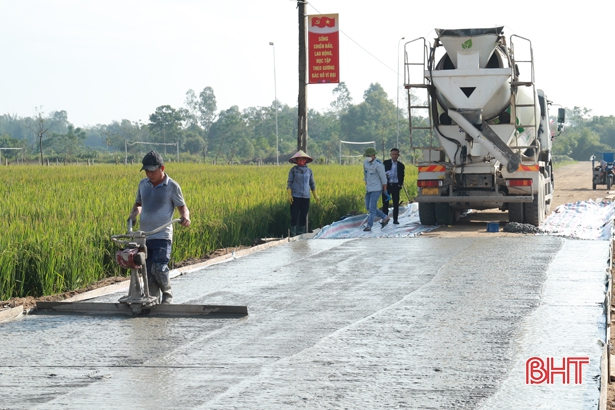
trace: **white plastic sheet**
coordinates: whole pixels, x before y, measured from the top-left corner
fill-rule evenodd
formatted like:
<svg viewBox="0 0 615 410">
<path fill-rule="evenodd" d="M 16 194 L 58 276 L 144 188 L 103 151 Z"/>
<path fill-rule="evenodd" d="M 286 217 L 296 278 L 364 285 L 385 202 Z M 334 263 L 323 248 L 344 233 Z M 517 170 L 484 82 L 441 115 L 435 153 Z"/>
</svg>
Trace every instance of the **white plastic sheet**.
<svg viewBox="0 0 615 410">
<path fill-rule="evenodd" d="M 371 231 L 363 231 L 367 222 L 367 214 L 351 216 L 327 226 L 323 227 L 314 239 L 335 239 L 358 238 L 408 237 L 416 236 L 424 232 L 428 232 L 437 228 L 437 226 L 420 225 L 418 210 L 418 203 L 412 203 L 407 206 L 400 207 L 398 220 L 399 224 L 393 224 L 392 215 L 392 209 L 390 212 L 391 221 L 382 229 L 379 221 L 375 221 Z"/>
<path fill-rule="evenodd" d="M 598 202 L 591 200 L 587 201 L 579 201 L 558 206 L 547 218 L 540 227 L 541 231 L 545 234 L 555 236 L 559 236 L 576 239 L 595 240 L 608 240 L 612 237 L 613 220 L 615 213 L 615 206 L 613 202 L 607 201 L 602 201 Z"/>
</svg>

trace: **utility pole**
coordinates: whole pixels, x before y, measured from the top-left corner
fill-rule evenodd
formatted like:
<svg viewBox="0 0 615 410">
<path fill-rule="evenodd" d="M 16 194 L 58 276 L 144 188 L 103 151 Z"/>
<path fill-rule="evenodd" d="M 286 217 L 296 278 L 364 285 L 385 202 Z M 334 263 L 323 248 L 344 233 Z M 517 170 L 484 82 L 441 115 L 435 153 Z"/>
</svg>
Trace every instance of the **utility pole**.
<svg viewBox="0 0 615 410">
<path fill-rule="evenodd" d="M 298 150 L 302 150 L 307 153 L 308 128 L 307 113 L 308 115 L 307 104 L 307 83 L 306 79 L 307 57 L 306 34 L 306 23 L 305 7 L 308 1 L 302 0 L 297 1 L 298 12 L 299 34 L 299 83 L 298 106 L 298 137 L 297 144 Z"/>
<path fill-rule="evenodd" d="M 399 63 L 399 46 L 401 41 L 405 39 L 405 37 L 403 37 L 398 41 L 397 52 L 397 86 L 396 90 L 397 100 L 397 105 L 396 109 L 397 117 L 397 135 L 396 148 L 400 149 L 399 148 L 399 136 L 400 132 L 399 125 Z"/>
<path fill-rule="evenodd" d="M 274 75 L 274 98 L 275 112 L 275 116 L 276 148 L 276 164 L 279 165 L 279 146 L 278 123 L 278 114 L 277 91 L 277 82 L 276 71 L 275 46 L 274 42 L 268 42 L 273 48 Z"/>
</svg>

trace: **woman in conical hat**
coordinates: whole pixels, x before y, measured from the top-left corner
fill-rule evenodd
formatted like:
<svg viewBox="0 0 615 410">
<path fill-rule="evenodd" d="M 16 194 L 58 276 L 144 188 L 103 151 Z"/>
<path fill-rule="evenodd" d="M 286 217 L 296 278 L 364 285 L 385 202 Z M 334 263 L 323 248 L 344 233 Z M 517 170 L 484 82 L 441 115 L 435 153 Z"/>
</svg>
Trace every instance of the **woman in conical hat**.
<svg viewBox="0 0 615 410">
<path fill-rule="evenodd" d="M 318 204 L 319 199 L 316 193 L 316 188 L 313 175 L 312 170 L 307 167 L 307 163 L 314 161 L 310 156 L 301 150 L 300 150 L 289 159 L 289 163 L 297 164 L 290 169 L 287 184 L 287 196 L 290 204 L 291 222 L 291 236 L 299 235 L 306 232 L 306 222 L 309 209 L 310 199 L 310 190 Z"/>
<path fill-rule="evenodd" d="M 292 156 L 289 160 L 289 162 L 297 164 L 297 159 L 302 158 L 306 159 L 306 163 L 309 163 L 313 161 L 313 159 L 303 151 L 301 150 L 300 149 L 297 153 Z"/>
</svg>

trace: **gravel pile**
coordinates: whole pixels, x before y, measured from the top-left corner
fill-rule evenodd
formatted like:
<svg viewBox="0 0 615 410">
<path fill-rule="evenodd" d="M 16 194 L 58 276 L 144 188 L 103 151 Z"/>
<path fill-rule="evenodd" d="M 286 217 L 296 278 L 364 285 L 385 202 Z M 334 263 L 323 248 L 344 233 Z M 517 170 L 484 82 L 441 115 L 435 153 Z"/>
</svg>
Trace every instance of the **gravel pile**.
<svg viewBox="0 0 615 410">
<path fill-rule="evenodd" d="M 509 222 L 503 227 L 503 231 L 513 233 L 534 234 L 541 233 L 543 232 L 537 227 L 531 224 L 523 224 L 515 222 Z"/>
</svg>

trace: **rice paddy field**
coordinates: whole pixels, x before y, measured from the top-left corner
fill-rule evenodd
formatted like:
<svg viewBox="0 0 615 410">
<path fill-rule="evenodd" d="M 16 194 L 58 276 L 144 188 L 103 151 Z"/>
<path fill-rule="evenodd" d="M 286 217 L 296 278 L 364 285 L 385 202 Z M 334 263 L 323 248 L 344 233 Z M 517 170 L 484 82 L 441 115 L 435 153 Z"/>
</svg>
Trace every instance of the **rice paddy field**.
<svg viewBox="0 0 615 410">
<path fill-rule="evenodd" d="M 0 186 L 0 301 L 15 297 L 47 295 L 82 288 L 107 276 L 125 276 L 127 272 L 114 263 L 116 247 L 109 236 L 126 232 L 126 222 L 135 198 L 138 181 L 146 176 L 139 170 L 141 164 L 130 165 L 6 166 L 0 167 L 3 182 Z M 190 228 L 175 227 L 172 263 L 204 256 L 219 248 L 251 244 L 257 238 L 286 236 L 290 221 L 289 205 L 286 201 L 286 182 L 290 164 L 283 166 L 222 166 L 181 163 L 167 164 L 165 171 L 181 185 L 191 216 L 192 224 Z M 364 212 L 364 185 L 361 165 L 311 165 L 321 202 L 310 201 L 309 225 L 312 229 L 329 224 L 354 211 Z M 407 165 L 406 186 L 411 197 L 416 193 L 416 168 Z"/>
</svg>

